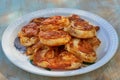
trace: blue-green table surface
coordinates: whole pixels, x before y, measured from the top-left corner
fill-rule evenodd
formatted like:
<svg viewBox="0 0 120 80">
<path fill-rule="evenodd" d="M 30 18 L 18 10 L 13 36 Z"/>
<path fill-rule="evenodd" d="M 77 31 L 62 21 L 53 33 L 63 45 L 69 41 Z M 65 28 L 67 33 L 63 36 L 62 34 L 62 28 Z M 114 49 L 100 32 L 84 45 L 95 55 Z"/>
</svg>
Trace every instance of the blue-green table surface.
<svg viewBox="0 0 120 80">
<path fill-rule="evenodd" d="M 1 44 L 2 35 L 4 31 L 9 24 L 14 21 L 18 18 L 28 13 L 38 10 L 48 8 L 73 8 L 85 10 L 96 14 L 102 17 L 112 24 L 113 26 L 116 30 L 118 34 L 118 35 L 120 39 L 120 0 L 0 0 L 0 80 L 120 80 L 120 75 L 119 77 L 120 71 L 120 52 L 119 47 L 117 52 L 116 53 L 116 54 L 107 64 L 100 68 L 94 71 L 90 72 L 86 74 L 79 75 L 70 77 L 48 77 L 32 74 L 20 69 L 11 63 L 4 54 Z"/>
</svg>

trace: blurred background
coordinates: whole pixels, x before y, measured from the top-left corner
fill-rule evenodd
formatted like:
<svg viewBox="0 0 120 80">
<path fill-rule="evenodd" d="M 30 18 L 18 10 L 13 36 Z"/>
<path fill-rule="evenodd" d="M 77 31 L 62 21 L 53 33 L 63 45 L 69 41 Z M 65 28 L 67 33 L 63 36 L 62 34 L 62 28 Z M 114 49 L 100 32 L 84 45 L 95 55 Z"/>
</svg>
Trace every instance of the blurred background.
<svg viewBox="0 0 120 80">
<path fill-rule="evenodd" d="M 120 0 L 101 0 L 103 1 L 99 0 L 0 0 L 0 24 L 4 24 L 5 23 L 7 24 L 14 21 L 16 19 L 21 16 L 34 11 L 47 8 L 73 8 L 85 10 L 89 11 L 98 15 L 109 20 L 110 20 L 110 18 L 116 19 L 116 18 L 120 13 Z M 118 23 L 120 20 L 117 20 Z M 113 15 L 115 16 L 112 16 Z"/>
<path fill-rule="evenodd" d="M 112 24 L 113 26 L 116 30 L 119 36 L 119 40 L 120 38 L 120 0 L 0 0 L 0 80 L 7 80 L 5 79 L 12 80 L 75 80 L 73 79 L 78 80 L 120 80 L 120 75 L 119 77 L 120 71 L 120 61 L 119 63 L 120 49 L 111 61 L 102 67 L 96 70 L 89 73 L 72 77 L 58 78 L 48 77 L 40 76 L 33 74 L 27 72 L 22 70 L 15 66 L 7 59 L 2 50 L 1 43 L 1 41 L 2 35 L 7 26 L 12 22 L 13 22 L 18 18 L 28 13 L 42 9 L 51 8 L 74 8 L 88 11 L 98 15 L 102 17 Z"/>
</svg>

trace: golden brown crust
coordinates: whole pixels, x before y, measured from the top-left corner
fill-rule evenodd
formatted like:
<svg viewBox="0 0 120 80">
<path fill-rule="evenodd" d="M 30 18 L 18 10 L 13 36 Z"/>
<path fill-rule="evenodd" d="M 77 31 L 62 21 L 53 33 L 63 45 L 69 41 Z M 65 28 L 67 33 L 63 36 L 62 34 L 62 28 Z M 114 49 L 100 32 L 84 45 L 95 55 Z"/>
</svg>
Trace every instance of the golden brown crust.
<svg viewBox="0 0 120 80">
<path fill-rule="evenodd" d="M 20 37 L 20 43 L 24 46 L 29 47 L 27 46 L 32 46 L 34 44 L 38 41 L 38 38 L 36 37 Z"/>
<path fill-rule="evenodd" d="M 48 24 L 50 24 L 62 26 L 68 26 L 69 25 L 69 21 L 68 18 L 67 18 L 63 16 L 54 16 L 50 17 L 43 21 L 42 24 L 50 25 Z"/>
<path fill-rule="evenodd" d="M 39 41 L 37 42 L 35 42 L 37 43 L 31 46 L 27 47 L 26 54 L 27 55 L 32 55 L 37 52 L 40 48 L 44 47 L 44 45 Z"/>
<path fill-rule="evenodd" d="M 83 20 L 85 19 L 80 18 L 79 16 L 74 14 L 75 15 L 71 15 L 69 18 L 72 24 L 72 26 L 70 26 L 79 30 L 85 30 L 83 31 L 88 30 L 92 30 L 90 29 L 94 28 L 94 26 L 90 24 L 88 23 L 90 22 Z"/>
<path fill-rule="evenodd" d="M 95 28 L 95 26 L 91 25 L 89 22 L 81 18 L 77 15 L 73 15 L 69 17 L 70 23 L 69 27 L 66 28 L 65 31 L 68 31 L 70 35 L 71 35 L 78 38 L 91 38 L 95 36 L 96 36 L 96 30 L 98 30 L 98 27 Z"/>
<path fill-rule="evenodd" d="M 65 28 L 63 27 L 66 27 L 70 24 L 69 19 L 63 16 L 52 16 L 54 17 L 50 17 L 43 21 L 41 25 L 40 26 L 40 30 L 42 31 L 55 30 L 60 30 Z"/>
<path fill-rule="evenodd" d="M 40 52 L 35 53 L 33 60 L 34 64 L 40 67 L 48 68 L 53 69 L 76 69 L 82 66 L 82 60 L 78 59 L 77 57 L 72 54 L 68 52 L 63 50 L 64 51 L 59 52 L 61 51 L 57 51 L 57 53 L 52 49 L 44 49 L 42 50 L 38 51 Z"/>
<path fill-rule="evenodd" d="M 63 31 L 48 31 L 44 32 L 42 30 L 39 34 L 39 36 L 41 43 L 43 43 L 45 45 L 52 46 L 56 46 L 63 45 L 69 42 L 71 38 L 69 34 Z"/>
<path fill-rule="evenodd" d="M 86 43 L 90 43 L 94 50 L 95 50 L 100 46 L 101 42 L 99 39 L 99 37 L 98 39 L 95 35 L 95 37 L 86 39 L 86 41 L 85 39 Z"/>
<path fill-rule="evenodd" d="M 83 31 L 85 30 L 80 30 L 76 28 L 70 27 L 66 30 L 70 33 L 69 34 L 73 36 L 73 37 L 80 38 L 91 38 L 95 36 L 96 36 L 96 32 L 95 29 L 88 30 L 87 32 L 87 30 Z"/>
<path fill-rule="evenodd" d="M 35 18 L 29 22 L 35 23 L 39 26 L 40 26 L 42 22 L 46 19 L 48 18 L 46 17 L 42 17 L 38 18 Z"/>
<path fill-rule="evenodd" d="M 69 36 L 69 34 L 67 32 L 63 31 L 40 31 L 39 36 L 41 38 L 50 39 L 63 38 L 67 36 Z"/>
<path fill-rule="evenodd" d="M 19 31 L 18 37 L 27 36 L 25 37 L 30 37 L 37 36 L 37 35 L 39 31 L 39 29 L 36 23 L 29 23 L 28 25 L 24 26 L 20 32 Z"/>
<path fill-rule="evenodd" d="M 72 69 L 76 69 L 82 67 L 83 62 L 95 62 L 97 57 L 95 50 L 99 46 L 101 42 L 100 41 L 96 36 L 96 32 L 99 30 L 99 26 L 95 26 L 91 24 L 87 21 L 81 18 L 77 15 L 73 14 L 73 15 L 67 17 L 61 16 L 44 17 L 36 18 L 32 19 L 29 24 L 25 25 L 18 34 L 19 40 L 20 38 L 20 43 L 27 48 L 26 52 L 25 52 L 28 57 L 29 55 L 29 59 L 32 60 L 33 60 L 33 64 L 40 67 L 54 69 L 63 69 L 67 70 Z"/>
<path fill-rule="evenodd" d="M 84 62 L 95 62 L 95 61 L 97 57 L 93 47 L 95 46 L 93 46 L 88 42 L 85 41 L 87 40 L 73 39 L 67 44 L 66 45 L 67 52 L 68 51 L 72 53 L 78 57 L 78 58 L 82 58 Z"/>
</svg>

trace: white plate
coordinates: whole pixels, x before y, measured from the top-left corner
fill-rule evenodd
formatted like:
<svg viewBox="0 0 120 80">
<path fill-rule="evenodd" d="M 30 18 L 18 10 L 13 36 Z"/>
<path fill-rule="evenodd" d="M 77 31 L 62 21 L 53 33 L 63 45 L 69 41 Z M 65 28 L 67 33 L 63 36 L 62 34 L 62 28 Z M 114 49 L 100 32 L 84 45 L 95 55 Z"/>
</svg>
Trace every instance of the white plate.
<svg viewBox="0 0 120 80">
<path fill-rule="evenodd" d="M 112 26 L 107 21 L 100 17 L 96 15 L 86 11 L 73 9 L 63 8 L 53 8 L 55 9 L 50 9 L 40 10 L 26 15 L 20 18 L 8 26 L 3 35 L 2 40 L 2 47 L 4 51 L 5 54 L 11 62 L 20 68 L 26 71 L 37 74 L 41 75 L 50 76 L 71 76 L 86 73 L 94 70 L 102 66 L 108 62 L 114 55 L 115 54 L 118 47 L 118 37 L 116 32 Z M 63 15 L 67 16 L 72 14 L 76 14 L 87 20 L 96 25 L 100 26 L 100 31 L 99 29 L 97 36 L 98 34 L 99 39 L 101 40 L 101 44 L 97 51 L 97 61 L 96 63 L 86 67 L 79 69 L 75 70 L 63 71 L 48 71 L 44 69 L 40 68 L 37 67 L 31 64 L 28 59 L 26 55 L 23 54 L 14 47 L 14 41 L 17 36 L 18 33 L 23 26 L 27 24 L 30 20 L 34 18 L 47 16 L 58 15 Z"/>
</svg>

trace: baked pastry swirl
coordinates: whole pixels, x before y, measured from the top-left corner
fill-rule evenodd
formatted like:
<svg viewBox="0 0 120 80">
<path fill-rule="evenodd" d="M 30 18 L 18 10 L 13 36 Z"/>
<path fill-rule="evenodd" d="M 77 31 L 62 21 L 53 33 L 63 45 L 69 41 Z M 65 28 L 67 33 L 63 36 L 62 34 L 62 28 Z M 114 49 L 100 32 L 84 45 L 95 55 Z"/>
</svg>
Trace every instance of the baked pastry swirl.
<svg viewBox="0 0 120 80">
<path fill-rule="evenodd" d="M 83 67 L 84 62 L 92 63 L 96 62 L 97 57 L 96 50 L 100 45 L 101 42 L 97 36 L 97 31 L 99 31 L 99 26 L 97 26 L 90 24 L 91 23 L 81 18 L 77 15 L 74 14 L 70 16 L 60 16 L 42 17 L 32 19 L 27 25 L 23 26 L 18 35 L 21 45 L 25 46 L 26 47 L 26 51 L 25 54 L 30 57 L 29 58 L 32 62 L 32 64 L 37 66 L 39 67 L 52 69 L 63 70 L 68 70 L 77 69 Z"/>
</svg>

